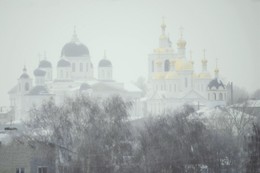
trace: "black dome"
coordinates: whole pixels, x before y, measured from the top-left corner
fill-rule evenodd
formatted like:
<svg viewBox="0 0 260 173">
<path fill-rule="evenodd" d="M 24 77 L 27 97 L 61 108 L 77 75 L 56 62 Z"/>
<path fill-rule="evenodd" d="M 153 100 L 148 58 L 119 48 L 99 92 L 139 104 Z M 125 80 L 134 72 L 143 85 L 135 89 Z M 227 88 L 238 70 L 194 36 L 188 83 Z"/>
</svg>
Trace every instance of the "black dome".
<svg viewBox="0 0 260 173">
<path fill-rule="evenodd" d="M 34 71 L 34 75 L 37 76 L 45 76 L 46 72 L 45 71 L 38 68 L 35 70 Z"/>
<path fill-rule="evenodd" d="M 102 59 L 99 63 L 99 67 L 112 67 L 112 65 L 110 61 L 106 59 Z"/>
<path fill-rule="evenodd" d="M 23 69 L 23 73 L 20 77 L 20 79 L 28 79 L 29 77 L 28 73 L 27 75 L 27 70 L 25 66 Z"/>
<path fill-rule="evenodd" d="M 41 62 L 40 60 L 39 67 L 42 68 L 51 68 L 52 66 L 52 64 L 50 62 L 46 60 L 42 60 Z"/>
<path fill-rule="evenodd" d="M 71 65 L 69 61 L 62 59 L 58 61 L 57 66 L 58 67 L 70 67 Z"/>
<path fill-rule="evenodd" d="M 61 57 L 72 57 L 87 56 L 89 55 L 89 51 L 87 47 L 85 45 L 78 42 L 70 42 L 66 44 L 65 44 L 62 49 L 61 53 Z"/>
<path fill-rule="evenodd" d="M 224 89 L 225 87 L 223 83 L 220 79 L 216 78 L 212 80 L 211 80 L 209 84 L 208 83 L 208 88 L 211 89 L 213 88 L 211 87 L 215 87 L 217 90 L 221 85 Z"/>
<path fill-rule="evenodd" d="M 28 79 L 29 77 L 30 76 L 26 73 L 23 73 L 20 77 L 20 79 Z"/>
</svg>

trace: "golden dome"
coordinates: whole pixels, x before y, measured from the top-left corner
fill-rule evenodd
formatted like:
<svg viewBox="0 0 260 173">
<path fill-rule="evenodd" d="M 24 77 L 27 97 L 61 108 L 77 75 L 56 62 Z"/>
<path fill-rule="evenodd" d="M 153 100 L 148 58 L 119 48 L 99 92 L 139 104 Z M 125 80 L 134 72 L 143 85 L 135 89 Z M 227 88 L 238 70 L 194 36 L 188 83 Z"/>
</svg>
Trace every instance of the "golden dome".
<svg viewBox="0 0 260 173">
<path fill-rule="evenodd" d="M 166 51 L 166 49 L 164 48 L 158 48 L 154 49 L 154 52 L 157 53 L 162 53 Z"/>
<path fill-rule="evenodd" d="M 182 59 L 179 59 L 175 61 L 175 69 L 180 71 L 183 70 L 192 70 L 193 68 L 193 64 L 190 62 L 188 62 Z"/>
<path fill-rule="evenodd" d="M 165 73 L 163 72 L 155 72 L 153 75 L 153 79 L 164 79 L 165 77 Z"/>
<path fill-rule="evenodd" d="M 181 38 L 180 38 L 177 43 L 178 48 L 185 48 L 186 46 L 186 41 Z"/>
<path fill-rule="evenodd" d="M 171 71 L 169 72 L 165 75 L 165 79 L 174 79 L 178 78 L 178 75 L 175 71 Z"/>
<path fill-rule="evenodd" d="M 166 35 L 160 35 L 160 39 L 168 39 Z"/>
<path fill-rule="evenodd" d="M 208 78 L 206 79 L 211 78 L 211 75 L 210 74 L 206 72 L 203 72 L 199 74 L 198 77 L 201 78 Z"/>
<path fill-rule="evenodd" d="M 203 58 L 201 62 L 203 63 L 201 64 L 206 64 L 207 63 L 207 59 Z"/>
</svg>

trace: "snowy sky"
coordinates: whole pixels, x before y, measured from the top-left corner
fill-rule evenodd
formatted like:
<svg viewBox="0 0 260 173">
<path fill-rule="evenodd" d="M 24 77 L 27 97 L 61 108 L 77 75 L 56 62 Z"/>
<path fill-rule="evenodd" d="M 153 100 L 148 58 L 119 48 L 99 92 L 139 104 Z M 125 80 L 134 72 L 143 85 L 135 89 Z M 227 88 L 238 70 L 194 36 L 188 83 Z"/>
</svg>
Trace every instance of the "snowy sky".
<svg viewBox="0 0 260 173">
<path fill-rule="evenodd" d="M 55 68 L 60 56 L 61 49 L 65 43 L 71 40 L 74 25 L 76 25 L 78 37 L 89 49 L 92 60 L 96 69 L 99 60 L 103 57 L 104 49 L 107 53 L 107 58 L 112 61 L 114 68 L 114 78 L 119 81 L 134 81 L 140 76 L 147 76 L 148 59 L 147 55 L 158 45 L 158 39 L 161 32 L 160 27 L 162 16 L 166 18 L 167 31 L 174 45 L 179 36 L 179 27 L 184 26 L 184 36 L 187 41 L 187 51 L 192 50 L 197 73 L 201 70 L 201 60 L 203 53 L 202 51 L 205 47 L 209 65 L 208 69 L 213 73 L 216 58 L 218 58 L 220 73 L 226 80 L 252 91 L 260 87 L 260 32 L 260 0 L 156 0 L 0 0 L 0 82 L 0 105 L 9 105 L 7 92 L 17 83 L 17 79 L 21 75 L 23 66 L 25 63 L 31 77 L 33 70 L 37 67 L 39 60 L 39 55 L 46 51 L 48 59 Z"/>
</svg>

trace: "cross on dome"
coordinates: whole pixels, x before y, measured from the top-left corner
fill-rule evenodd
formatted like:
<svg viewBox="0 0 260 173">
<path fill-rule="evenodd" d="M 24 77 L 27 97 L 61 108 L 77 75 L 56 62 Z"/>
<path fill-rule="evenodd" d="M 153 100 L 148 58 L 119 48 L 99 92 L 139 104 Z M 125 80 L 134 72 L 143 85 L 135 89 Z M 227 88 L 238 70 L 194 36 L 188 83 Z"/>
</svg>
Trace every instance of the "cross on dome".
<svg viewBox="0 0 260 173">
<path fill-rule="evenodd" d="M 72 42 L 79 42 L 79 41 L 76 31 L 76 26 L 74 26 L 73 34 L 72 38 Z"/>
<path fill-rule="evenodd" d="M 182 40 L 183 36 L 184 28 L 182 26 L 179 28 L 180 32 L 180 37 Z"/>
<path fill-rule="evenodd" d="M 106 50 L 104 50 L 104 59 L 108 58 L 107 57 L 106 54 Z"/>
</svg>

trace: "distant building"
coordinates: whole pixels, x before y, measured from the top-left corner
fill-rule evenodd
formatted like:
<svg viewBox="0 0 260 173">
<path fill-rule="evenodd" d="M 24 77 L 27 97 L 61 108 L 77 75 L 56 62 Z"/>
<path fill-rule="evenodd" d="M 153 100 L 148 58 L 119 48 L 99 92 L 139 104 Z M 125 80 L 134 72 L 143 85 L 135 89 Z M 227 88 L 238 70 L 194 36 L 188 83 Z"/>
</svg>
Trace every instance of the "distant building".
<svg viewBox="0 0 260 173">
<path fill-rule="evenodd" d="M 219 70 L 216 65 L 215 75 L 213 78 L 207 68 L 207 61 L 204 50 L 204 56 L 201 60 L 202 71 L 197 74 L 194 71 L 194 63 L 191 56 L 188 60 L 186 53 L 186 42 L 183 37 L 182 32 L 177 44 L 177 50 L 175 51 L 168 35 L 166 35 L 166 26 L 164 22 L 161 25 L 162 32 L 159 38 L 159 47 L 155 49 L 148 57 L 148 76 L 147 109 L 147 114 L 159 114 L 164 113 L 170 110 L 173 110 L 184 104 L 199 105 L 211 107 L 219 105 L 226 105 L 227 93 L 226 86 L 219 77 Z"/>
<path fill-rule="evenodd" d="M 3 173 L 71 173 L 69 172 L 77 173 L 81 173 L 80 166 L 71 158 L 75 157 L 75 153 L 72 152 L 63 147 L 57 146 L 53 144 L 49 143 L 40 142 L 32 141 L 27 141 L 23 139 L 19 139 L 19 137 L 13 137 L 9 134 L 5 132 L 1 131 L 0 136 L 0 172 Z M 63 163 L 58 162 L 58 157 L 62 157 Z M 61 156 L 60 152 L 65 153 Z"/>
<path fill-rule="evenodd" d="M 9 95 L 11 106 L 14 112 L 14 121 L 20 121 L 28 119 L 28 112 L 32 107 L 33 105 L 37 106 L 41 105 L 44 101 L 48 101 L 52 97 L 57 104 L 62 104 L 66 97 L 74 97 L 78 95 L 85 95 L 98 98 L 105 98 L 114 95 L 120 95 L 123 99 L 134 102 L 130 113 L 132 117 L 138 117 L 142 116 L 142 106 L 140 100 L 142 94 L 140 89 L 131 83 L 121 83 L 113 80 L 113 67 L 111 62 L 105 55 L 98 65 L 98 78 L 94 79 L 94 68 L 88 48 L 80 42 L 75 31 L 70 42 L 64 45 L 61 51 L 61 55 L 56 65 L 57 75 L 56 77 L 52 76 L 55 69 L 51 63 L 47 60 L 46 56 L 39 62 L 39 66 L 34 71 L 34 84 L 32 78 L 28 75 L 26 67 L 24 67 L 23 72 L 19 78 L 17 84 L 9 91 Z"/>
<path fill-rule="evenodd" d="M 248 100 L 242 103 L 238 103 L 238 104 L 231 105 L 231 107 L 241 112 L 244 112 L 250 115 L 259 116 L 260 116 L 260 100 L 256 100 L 253 99 L 249 100 Z"/>
<path fill-rule="evenodd" d="M 94 68 L 88 47 L 80 42 L 75 31 L 70 42 L 66 43 L 62 48 L 60 57 L 57 61 L 56 69 L 48 60 L 46 56 L 39 62 L 39 66 L 34 70 L 34 79 L 28 75 L 26 67 L 24 67 L 23 72 L 20 76 L 17 83 L 9 92 L 10 101 L 13 114 L 12 118 L 7 118 L 17 122 L 28 119 L 28 112 L 33 105 L 38 106 L 43 102 L 53 98 L 57 104 L 62 104 L 66 97 L 74 97 L 78 95 L 86 95 L 90 97 L 101 98 L 101 99 L 109 97 L 113 95 L 120 95 L 123 99 L 134 102 L 130 113 L 133 118 L 140 117 L 145 115 L 166 113 L 169 110 L 173 110 L 184 104 L 190 104 L 198 107 L 213 107 L 219 105 L 225 105 L 227 98 L 227 89 L 225 83 L 220 79 L 217 64 L 215 70 L 215 75 L 213 78 L 207 68 L 208 62 L 205 55 L 201 59 L 201 65 L 202 69 L 200 73 L 195 73 L 194 68 L 194 63 L 191 56 L 188 60 L 186 53 L 186 42 L 183 37 L 182 32 L 177 44 L 177 51 L 173 47 L 169 37 L 166 33 L 166 26 L 164 22 L 161 25 L 162 32 L 159 38 L 159 47 L 155 49 L 148 57 L 148 88 L 146 96 L 142 98 L 142 91 L 137 87 L 130 83 L 121 83 L 113 80 L 113 66 L 111 61 L 104 55 L 103 59 L 98 63 L 97 74 L 97 80 L 94 76 Z M 53 70 L 57 70 L 57 76 L 53 76 Z"/>
</svg>

